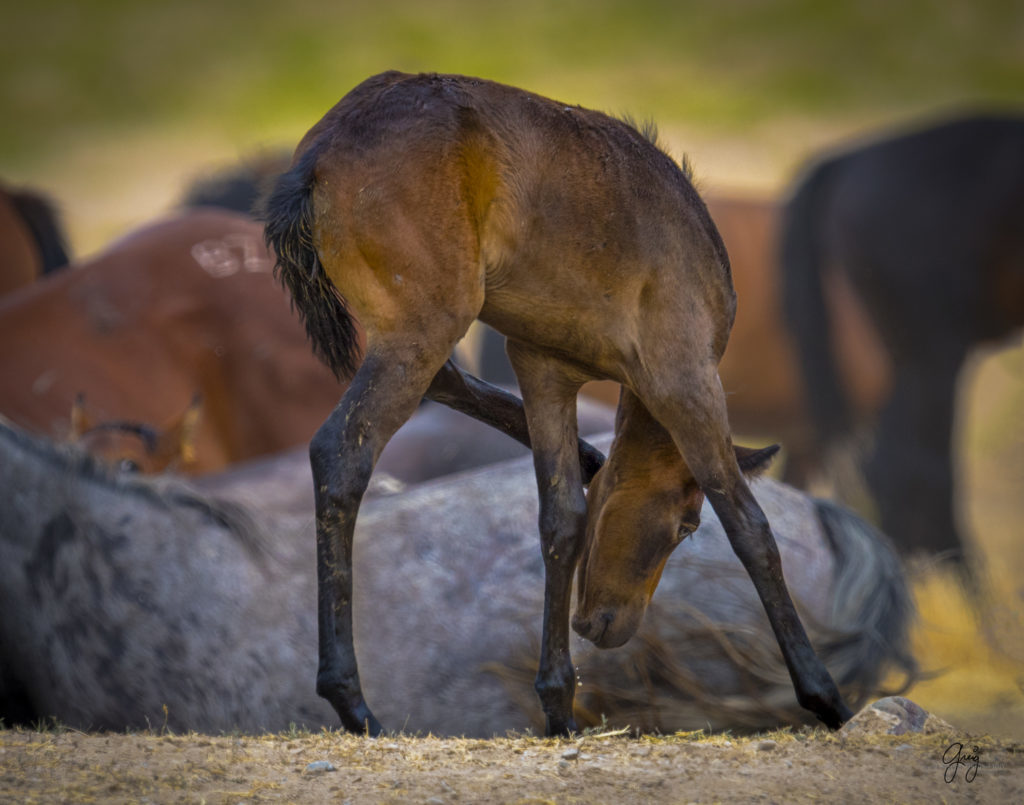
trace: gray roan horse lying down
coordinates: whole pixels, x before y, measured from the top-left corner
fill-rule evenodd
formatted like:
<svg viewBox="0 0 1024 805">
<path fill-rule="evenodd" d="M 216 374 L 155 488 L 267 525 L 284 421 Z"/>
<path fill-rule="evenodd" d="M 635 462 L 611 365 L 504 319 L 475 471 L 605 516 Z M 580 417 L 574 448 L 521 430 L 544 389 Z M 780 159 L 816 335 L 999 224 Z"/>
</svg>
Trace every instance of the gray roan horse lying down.
<svg viewBox="0 0 1024 805">
<path fill-rule="evenodd" d="M 216 477 L 219 498 L 177 479 L 111 475 L 88 456 L 0 425 L 0 681 L 0 714 L 8 724 L 52 717 L 78 728 L 279 731 L 294 723 L 313 727 L 337 724 L 332 709 L 309 685 L 317 664 L 309 514 L 296 515 L 252 504 L 275 479 L 274 464 L 265 463 L 262 488 L 248 470 Z M 531 684 L 540 640 L 536 628 L 543 598 L 543 563 L 536 546 L 536 490 L 527 458 L 411 487 L 401 494 L 366 500 L 357 529 L 355 626 L 369 690 L 389 723 L 409 731 L 486 736 L 511 729 L 542 728 Z M 580 679 L 575 713 L 583 727 L 601 720 L 642 729 L 743 728 L 802 722 L 809 714 L 800 708 L 754 589 L 730 549 L 713 511 L 706 505 L 702 525 L 669 561 L 639 635 L 622 649 L 599 651 L 580 639 L 575 647 Z M 885 540 L 854 515 L 765 479 L 753 488 L 774 525 L 790 586 L 826 663 L 853 706 L 874 694 L 889 670 L 913 671 L 904 653 L 911 607 L 900 567 Z M 308 496 L 309 470 L 293 488 Z"/>
</svg>

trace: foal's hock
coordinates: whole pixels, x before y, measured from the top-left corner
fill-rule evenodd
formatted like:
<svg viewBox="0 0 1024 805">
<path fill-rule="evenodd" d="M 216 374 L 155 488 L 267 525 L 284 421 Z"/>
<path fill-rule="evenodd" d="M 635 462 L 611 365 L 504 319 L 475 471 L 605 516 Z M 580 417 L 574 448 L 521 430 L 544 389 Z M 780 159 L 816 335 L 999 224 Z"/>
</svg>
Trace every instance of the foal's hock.
<svg viewBox="0 0 1024 805">
<path fill-rule="evenodd" d="M 426 395 L 492 424 L 532 445 L 540 500 L 540 530 L 546 574 L 542 650 L 536 684 L 550 734 L 571 733 L 575 674 L 568 647 L 571 577 L 585 555 L 574 627 L 599 645 L 619 645 L 636 630 L 670 551 L 695 527 L 706 494 L 763 601 L 801 703 L 834 729 L 850 716 L 830 675 L 814 653 L 785 586 L 774 537 L 740 470 L 749 454 L 732 446 L 717 368 L 733 321 L 735 302 L 725 247 L 687 174 L 646 136 L 620 120 L 495 83 L 457 76 L 391 74 L 372 77 L 350 92 L 306 135 L 266 206 L 266 234 L 318 355 L 352 384 L 311 443 L 317 522 L 320 653 L 317 687 L 351 731 L 382 730 L 363 698 L 352 641 L 352 541 L 356 515 L 374 464 L 388 440 Z M 522 393 L 522 403 L 462 373 L 447 360 L 455 344 L 477 317 L 504 334 Z M 581 384 L 607 378 L 624 386 L 614 444 L 587 503 L 582 488 L 600 461 L 578 443 L 574 401 Z M 365 332 L 365 354 L 358 355 L 355 319 Z"/>
</svg>

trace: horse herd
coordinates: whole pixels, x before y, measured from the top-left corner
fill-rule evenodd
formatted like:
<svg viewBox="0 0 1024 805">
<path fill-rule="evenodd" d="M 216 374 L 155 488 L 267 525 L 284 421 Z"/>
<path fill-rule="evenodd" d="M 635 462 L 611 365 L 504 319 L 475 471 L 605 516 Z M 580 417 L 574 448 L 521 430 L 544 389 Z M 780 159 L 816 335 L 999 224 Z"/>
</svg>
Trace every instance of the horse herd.
<svg viewBox="0 0 1024 805">
<path fill-rule="evenodd" d="M 956 525 L 952 440 L 956 377 L 971 348 L 1011 337 L 1024 322 L 1024 117 L 972 115 L 861 143 L 812 162 L 784 202 L 696 195 L 687 174 L 658 147 L 653 136 L 612 118 L 475 78 L 386 74 L 363 82 L 309 132 L 291 164 L 269 159 L 250 175 L 193 188 L 182 207 L 69 268 L 59 227 L 43 199 L 17 190 L 0 194 L 0 451 L 5 499 L 0 526 L 0 719 L 23 724 L 51 717 L 82 728 L 285 729 L 290 723 L 482 735 L 532 727 L 556 735 L 606 720 L 640 729 L 757 728 L 815 718 L 837 728 L 861 702 L 917 672 L 907 644 L 913 609 L 898 553 L 949 557 L 970 578 L 973 554 Z M 880 525 L 776 481 L 743 479 L 762 470 L 776 450 L 732 447 L 731 430 L 783 443 L 783 479 L 802 488 L 834 471 L 841 450 L 852 454 Z M 251 214 L 254 197 L 266 196 L 261 220 Z"/>
</svg>

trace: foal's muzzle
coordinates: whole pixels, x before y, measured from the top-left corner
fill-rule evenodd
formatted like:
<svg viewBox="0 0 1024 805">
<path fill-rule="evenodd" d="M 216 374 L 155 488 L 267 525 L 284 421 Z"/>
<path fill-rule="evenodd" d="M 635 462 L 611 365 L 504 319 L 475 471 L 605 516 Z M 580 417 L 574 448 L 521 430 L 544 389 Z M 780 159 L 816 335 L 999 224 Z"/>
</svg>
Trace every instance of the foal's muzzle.
<svg viewBox="0 0 1024 805">
<path fill-rule="evenodd" d="M 571 623 L 574 630 L 582 637 L 602 649 L 616 648 L 626 643 L 636 632 L 642 619 L 643 611 L 635 612 L 631 609 L 614 610 L 609 608 L 599 608 L 585 618 L 578 613 L 573 615 Z"/>
</svg>

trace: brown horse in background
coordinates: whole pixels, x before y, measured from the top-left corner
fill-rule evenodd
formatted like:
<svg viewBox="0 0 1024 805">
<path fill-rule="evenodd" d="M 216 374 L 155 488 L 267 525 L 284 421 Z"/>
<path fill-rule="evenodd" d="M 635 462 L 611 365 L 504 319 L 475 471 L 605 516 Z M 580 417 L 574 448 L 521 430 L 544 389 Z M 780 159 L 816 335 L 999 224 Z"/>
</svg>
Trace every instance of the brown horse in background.
<svg viewBox="0 0 1024 805">
<path fill-rule="evenodd" d="M 267 236 L 318 353 L 339 376 L 353 376 L 347 393 L 311 442 L 317 521 L 320 651 L 317 687 L 351 731 L 382 731 L 364 700 L 352 640 L 352 537 L 359 503 L 383 447 L 425 396 L 474 410 L 498 427 L 523 429 L 503 417 L 493 396 L 473 394 L 448 358 L 455 344 L 477 317 L 505 335 L 521 389 L 541 500 L 540 527 L 546 573 L 544 629 L 537 686 L 551 735 L 571 732 L 575 674 L 567 645 L 571 578 L 580 561 L 580 605 L 572 622 L 577 631 L 602 646 L 620 645 L 635 631 L 671 550 L 696 527 L 706 494 L 759 593 L 802 704 L 835 729 L 850 716 L 831 677 L 814 652 L 788 594 L 771 528 L 742 475 L 740 462 L 756 467 L 765 456 L 732 447 L 718 367 L 734 317 L 735 301 L 725 247 L 687 174 L 649 139 L 621 121 L 494 83 L 462 77 L 389 73 L 369 79 L 347 95 L 302 139 L 292 169 L 281 178 L 267 205 Z M 625 386 L 611 454 L 585 501 L 575 422 L 575 396 L 585 380 L 612 379 Z M 355 316 L 367 335 L 361 364 Z"/>
<path fill-rule="evenodd" d="M 36 281 L 39 277 L 52 272 L 68 264 L 66 241 L 53 204 L 37 192 L 0 185 L 0 296 Z"/>
<path fill-rule="evenodd" d="M 201 414 L 201 395 L 197 394 L 186 409 L 172 419 L 160 425 L 126 419 L 112 420 L 96 419 L 88 409 L 83 394 L 77 398 L 71 412 L 69 441 L 78 445 L 93 457 L 122 471 L 155 474 L 170 471 L 189 475 L 197 460 L 195 441 Z"/>
<path fill-rule="evenodd" d="M 344 390 L 309 350 L 306 335 L 282 288 L 270 278 L 272 262 L 263 242 L 262 228 L 248 217 L 207 209 L 191 209 L 142 229 L 64 276 L 56 277 L 0 303 L 0 373 L 0 412 L 26 428 L 78 443 L 91 454 L 120 469 L 150 474 L 167 471 L 200 476 L 231 464 L 305 444 Z M 410 426 L 421 436 L 388 457 L 389 471 L 405 483 L 519 454 L 521 446 L 496 431 L 482 432 L 464 417 L 459 439 L 445 438 L 439 446 L 439 416 L 450 430 L 452 413 L 425 410 Z M 225 203 L 217 188 L 228 188 L 234 200 L 250 198 L 275 164 L 268 160 L 248 164 L 245 174 L 214 175 L 190 189 L 187 202 L 204 208 Z M 612 424 L 581 404 L 590 420 L 588 432 L 606 431 Z"/>
<path fill-rule="evenodd" d="M 71 270 L 46 278 L 0 301 L 0 412 L 23 427 L 56 437 L 81 436 L 83 427 L 72 433 L 68 423 L 77 397 L 83 394 L 93 424 L 115 421 L 163 426 L 180 418 L 198 392 L 203 398 L 191 445 L 195 460 L 178 468 L 196 474 L 222 469 L 233 462 L 274 452 L 308 441 L 319 421 L 329 413 L 343 389 L 310 353 L 304 331 L 272 273 L 273 261 L 263 244 L 262 227 L 251 219 L 221 210 L 195 210 L 147 226 Z M 147 440 L 141 426 L 120 429 L 119 436 Z"/>
</svg>

